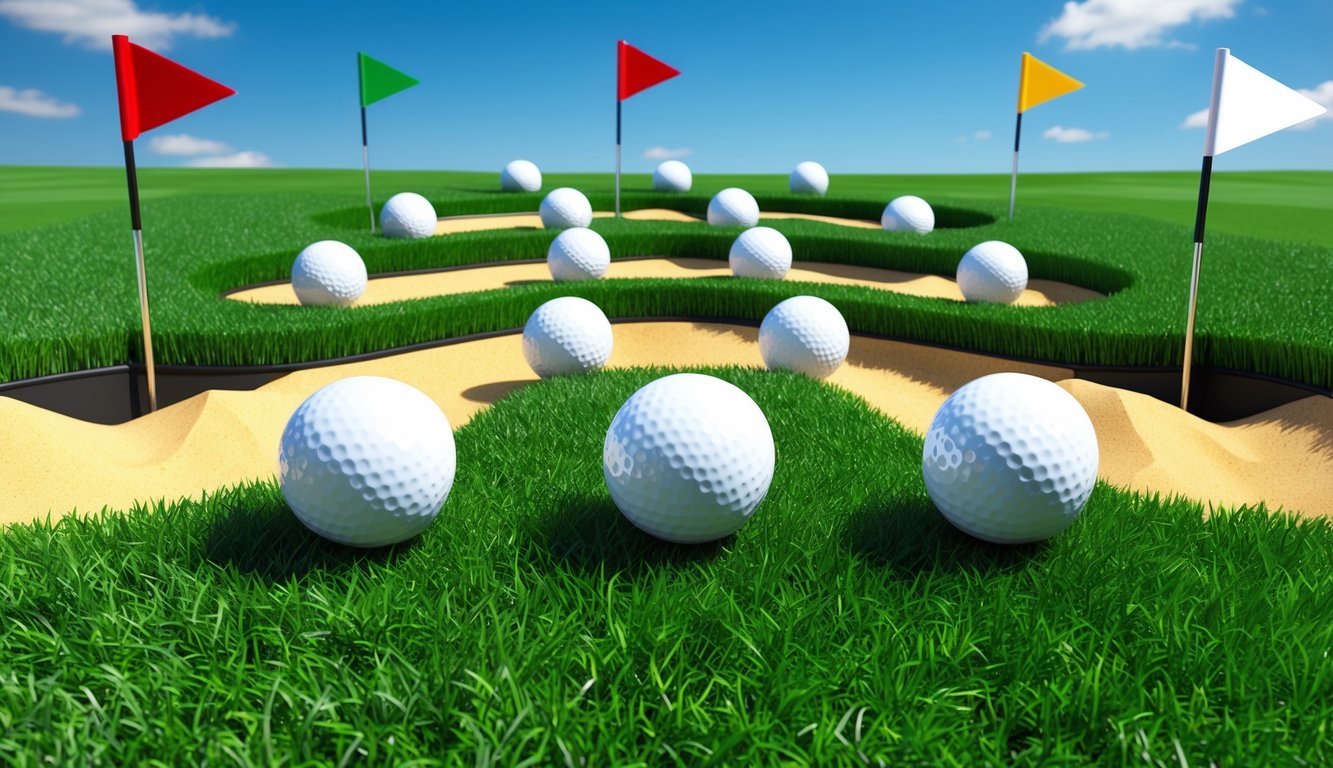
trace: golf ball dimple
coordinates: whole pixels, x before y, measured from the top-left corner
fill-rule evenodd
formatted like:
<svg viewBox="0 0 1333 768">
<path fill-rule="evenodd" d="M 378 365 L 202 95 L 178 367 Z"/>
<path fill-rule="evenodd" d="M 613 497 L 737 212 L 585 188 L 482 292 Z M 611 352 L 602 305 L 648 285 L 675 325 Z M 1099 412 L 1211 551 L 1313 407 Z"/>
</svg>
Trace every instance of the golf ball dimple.
<svg viewBox="0 0 1333 768">
<path fill-rule="evenodd" d="M 746 393 L 728 382 L 702 374 L 682 373 L 659 378 L 636 391 L 616 413 L 604 440 L 604 479 L 614 503 L 634 526 L 662 540 L 687 544 L 713 541 L 735 533 L 750 519 L 769 489 L 777 460 L 772 434 L 764 413 Z"/>
<path fill-rule="evenodd" d="M 536 374 L 542 378 L 591 372 L 602 368 L 610 359 L 613 347 L 613 335 L 610 322 L 600 308 L 588 300 L 578 297 L 566 296 L 547 301 L 532 313 L 525 325 L 522 336 L 522 346 L 525 359 Z"/>
<path fill-rule="evenodd" d="M 653 185 L 655 190 L 671 192 L 688 192 L 692 185 L 692 172 L 686 164 L 678 160 L 668 160 L 661 163 L 656 169 L 653 176 Z"/>
<path fill-rule="evenodd" d="M 743 189 L 731 187 L 719 192 L 711 199 L 707 209 L 707 220 L 710 225 L 722 227 L 752 227 L 758 224 L 760 213 L 758 203 L 752 195 Z"/>
<path fill-rule="evenodd" d="M 339 241 L 327 240 L 315 242 L 303 249 L 296 258 L 291 269 L 291 285 L 301 305 L 332 305 L 345 306 L 353 304 L 362 294 L 367 286 L 368 276 L 363 260 L 353 248 Z"/>
<path fill-rule="evenodd" d="M 553 190 L 545 196 L 539 207 L 539 213 L 543 226 L 549 229 L 567 229 L 575 227 L 589 227 L 593 218 L 592 206 L 584 194 L 573 188 L 562 187 Z"/>
<path fill-rule="evenodd" d="M 820 379 L 828 377 L 842 365 L 848 353 L 850 345 L 849 329 L 840 312 L 829 301 L 813 296 L 797 296 L 782 301 L 767 313 L 761 325 L 759 333 L 759 348 L 766 366 L 771 370 L 790 370 Z"/>
<path fill-rule="evenodd" d="M 404 192 L 393 195 L 382 207 L 380 215 L 380 225 L 382 233 L 387 237 L 412 239 L 428 237 L 435 234 L 437 223 L 436 213 L 431 203 L 424 197 L 416 193 Z"/>
<path fill-rule="evenodd" d="M 316 391 L 295 410 L 282 433 L 279 450 L 279 481 L 283 495 L 296 517 L 311 531 L 331 541 L 358 547 L 377 547 L 398 543 L 420 533 L 433 521 L 450 493 L 456 470 L 455 442 L 447 417 L 432 399 L 408 384 L 384 377 L 362 376 L 338 380 Z"/>
<path fill-rule="evenodd" d="M 1045 539 L 1065 529 L 1079 516 L 1095 484 L 1099 458 L 1097 436 L 1087 413 L 1072 395 L 1049 381 L 1026 374 L 1007 372 L 980 377 L 955 391 L 938 410 L 927 432 L 922 463 L 925 486 L 935 505 L 951 524 L 972 536 L 995 543 L 1027 543 Z"/>
<path fill-rule="evenodd" d="M 609 248 L 602 236 L 589 228 L 577 227 L 564 230 L 555 238 L 548 250 L 547 264 L 554 280 L 560 282 L 599 279 L 605 275 L 610 266 L 610 253 Z"/>
<path fill-rule="evenodd" d="M 792 264 L 792 249 L 790 244 L 782 233 L 769 227 L 756 226 L 742 232 L 733 243 L 729 252 L 729 266 L 736 277 L 780 280 L 786 276 Z"/>
<path fill-rule="evenodd" d="M 935 224 L 934 212 L 930 205 L 920 197 L 908 195 L 896 198 L 887 205 L 881 217 L 882 228 L 887 231 L 913 231 L 924 235 L 933 231 Z"/>
<path fill-rule="evenodd" d="M 811 194 L 822 196 L 826 194 L 829 184 L 829 177 L 827 172 L 821 164 L 811 161 L 805 161 L 798 164 L 789 176 L 789 189 L 794 194 Z"/>
<path fill-rule="evenodd" d="M 985 241 L 968 250 L 960 261 L 956 271 L 956 281 L 966 300 L 970 302 L 1001 303 L 1012 303 L 1025 291 L 1028 280 L 1028 271 L 1025 259 L 1015 247 L 1002 241 Z"/>
<path fill-rule="evenodd" d="M 542 185 L 542 175 L 537 165 L 527 160 L 520 159 L 509 162 L 502 170 L 500 176 L 500 186 L 503 191 L 512 192 L 534 192 L 539 191 Z"/>
</svg>

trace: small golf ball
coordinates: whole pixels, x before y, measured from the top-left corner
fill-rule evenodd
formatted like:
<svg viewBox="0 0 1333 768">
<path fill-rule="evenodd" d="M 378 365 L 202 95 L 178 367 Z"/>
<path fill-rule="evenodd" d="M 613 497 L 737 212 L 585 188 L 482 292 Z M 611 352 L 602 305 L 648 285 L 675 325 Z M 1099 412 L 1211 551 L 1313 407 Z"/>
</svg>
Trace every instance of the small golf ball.
<svg viewBox="0 0 1333 768">
<path fill-rule="evenodd" d="M 761 325 L 759 333 L 759 348 L 766 366 L 771 370 L 785 369 L 820 379 L 828 377 L 842 365 L 848 353 L 850 345 L 849 329 L 840 312 L 829 301 L 813 296 L 797 296 L 782 301 L 767 313 Z"/>
<path fill-rule="evenodd" d="M 1027 287 L 1028 271 L 1025 259 L 1016 248 L 1002 241 L 985 241 L 968 250 L 959 262 L 956 272 L 956 282 L 968 302 L 1013 303 Z"/>
<path fill-rule="evenodd" d="M 566 296 L 547 301 L 531 314 L 522 333 L 522 346 L 525 359 L 536 374 L 542 378 L 590 372 L 600 369 L 609 361 L 613 347 L 613 335 L 610 322 L 600 308 L 588 300 L 578 297 Z"/>
<path fill-rule="evenodd" d="M 586 196 L 574 188 L 562 187 L 553 190 L 545 196 L 539 207 L 539 213 L 543 226 L 549 229 L 566 229 L 576 227 L 587 227 L 591 224 L 593 217 L 592 207 Z"/>
<path fill-rule="evenodd" d="M 291 285 L 301 305 L 351 305 L 361 296 L 367 285 L 368 276 L 363 260 L 353 248 L 339 241 L 326 240 L 313 243 L 302 250 L 295 259 L 291 271 Z"/>
<path fill-rule="evenodd" d="M 805 161 L 798 164 L 790 175 L 789 182 L 790 191 L 794 194 L 811 194 L 822 196 L 826 194 L 829 184 L 829 177 L 827 172 L 821 164 L 811 161 Z"/>
<path fill-rule="evenodd" d="M 500 176 L 500 186 L 503 191 L 512 192 L 534 192 L 539 191 L 542 185 L 542 176 L 538 166 L 527 160 L 520 159 L 509 162 L 502 170 Z"/>
<path fill-rule="evenodd" d="M 792 247 L 782 233 L 769 227 L 756 226 L 742 232 L 733 243 L 729 252 L 729 266 L 736 277 L 780 280 L 786 276 L 792 264 Z"/>
<path fill-rule="evenodd" d="M 656 169 L 653 176 L 653 185 L 655 190 L 671 192 L 688 192 L 692 185 L 692 172 L 686 164 L 677 160 L 667 160 L 660 164 Z"/>
<path fill-rule="evenodd" d="M 406 192 L 395 194 L 381 208 L 380 219 L 381 232 L 387 237 L 394 238 L 424 238 L 435 234 L 437 223 L 436 213 L 431 203 L 424 197 L 415 193 Z"/>
<path fill-rule="evenodd" d="M 938 410 L 926 435 L 922 466 L 926 488 L 937 509 L 957 528 L 977 538 L 996 543 L 1027 543 L 1045 539 L 1065 529 L 1079 516 L 1095 484 L 1099 458 L 1097 436 L 1086 412 L 1075 398 L 1056 384 L 1024 373 L 1006 372 L 981 377 L 956 390 Z"/>
<path fill-rule="evenodd" d="M 563 231 L 555 238 L 548 250 L 547 264 L 554 280 L 560 282 L 599 279 L 605 275 L 610 266 L 610 253 L 609 248 L 602 236 L 589 228 L 575 227 Z"/>
<path fill-rule="evenodd" d="M 451 490 L 456 468 L 455 441 L 447 418 L 436 403 L 416 388 L 397 380 L 372 376 L 359 376 L 338 380 L 316 391 L 295 410 L 282 433 L 279 450 L 279 477 L 281 492 L 297 518 L 313 532 L 332 541 L 358 547 L 375 547 L 396 544 L 420 533 L 434 520 Z"/>
<path fill-rule="evenodd" d="M 659 378 L 636 391 L 616 413 L 604 440 L 604 479 L 614 503 L 632 524 L 649 534 L 667 541 L 686 544 L 714 541 L 736 532 L 749 520 L 765 496 L 773 479 L 776 457 L 772 433 L 763 412 L 746 393 L 728 382 L 703 374 L 683 373 Z"/>
<path fill-rule="evenodd" d="M 881 223 L 884 230 L 891 231 L 914 231 L 923 235 L 932 232 L 936 223 L 933 210 L 927 202 L 919 197 L 909 195 L 896 198 L 887 205 L 881 217 Z"/>
<path fill-rule="evenodd" d="M 751 194 L 742 189 L 731 187 L 719 192 L 711 199 L 707 209 L 707 220 L 710 225 L 722 227 L 752 227 L 758 224 L 760 212 L 757 202 Z"/>
</svg>

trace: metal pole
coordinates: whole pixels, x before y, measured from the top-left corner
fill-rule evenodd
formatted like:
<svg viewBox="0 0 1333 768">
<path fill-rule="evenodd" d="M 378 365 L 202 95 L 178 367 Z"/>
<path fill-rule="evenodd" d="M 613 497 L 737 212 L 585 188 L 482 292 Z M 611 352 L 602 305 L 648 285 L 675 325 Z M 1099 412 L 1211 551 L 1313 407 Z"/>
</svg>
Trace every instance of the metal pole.
<svg viewBox="0 0 1333 768">
<path fill-rule="evenodd" d="M 1194 237 L 1194 254 L 1182 367 L 1181 408 L 1187 411 L 1192 357 L 1193 339 L 1196 315 L 1198 287 L 1203 249 L 1207 206 L 1213 158 L 1206 154 L 1203 158 Z"/>
<path fill-rule="evenodd" d="M 620 189 L 621 187 L 621 156 L 622 152 L 621 135 L 622 101 L 617 97 L 616 108 L 616 146 L 615 169 L 615 215 L 618 219 L 621 215 Z"/>
<path fill-rule="evenodd" d="M 132 232 L 135 251 L 139 300 L 141 311 L 142 335 L 145 357 L 147 384 L 149 403 L 149 413 L 156 410 L 156 394 L 154 361 L 152 351 L 149 301 L 146 280 L 146 273 L 136 167 L 132 140 L 125 140 L 124 145 L 125 160 L 132 224 Z"/>
<path fill-rule="evenodd" d="M 361 128 L 363 144 L 363 163 L 365 184 L 366 200 L 369 214 L 371 235 L 375 233 L 375 217 L 371 191 L 369 171 L 368 151 L 366 109 L 363 105 L 361 108 Z"/>
<path fill-rule="evenodd" d="M 1011 176 L 1011 187 L 1008 218 L 1011 222 L 1014 217 L 1019 150 L 1021 131 L 1022 111 L 1017 114 Z"/>
</svg>

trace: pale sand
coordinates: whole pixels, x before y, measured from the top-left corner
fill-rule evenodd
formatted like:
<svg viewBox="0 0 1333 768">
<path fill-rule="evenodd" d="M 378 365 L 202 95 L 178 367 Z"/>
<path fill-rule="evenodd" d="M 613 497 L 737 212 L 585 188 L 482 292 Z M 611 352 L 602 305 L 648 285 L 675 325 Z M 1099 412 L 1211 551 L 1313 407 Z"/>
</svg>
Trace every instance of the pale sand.
<svg viewBox="0 0 1333 768">
<path fill-rule="evenodd" d="M 443 235 L 502 229 L 537 229 L 543 226 L 538 213 L 508 213 L 508 214 L 456 216 L 439 218 L 435 235 Z M 761 212 L 761 219 L 804 219 L 854 228 L 877 229 L 881 228 L 880 222 L 800 213 L 770 212 Z M 697 216 L 668 209 L 641 209 L 623 212 L 623 217 L 632 220 L 673 221 L 680 222 L 698 222 L 704 220 Z M 614 216 L 613 211 L 594 212 L 594 218 L 608 218 Z"/>
<path fill-rule="evenodd" d="M 253 392 L 211 391 L 120 426 L 93 425 L 0 396 L 0 507 L 0 523 L 23 521 L 46 514 L 128 507 L 136 500 L 195 496 L 247 479 L 272 477 L 276 473 L 278 440 L 287 419 L 302 400 L 322 385 L 349 375 L 384 375 L 410 383 L 437 400 L 455 427 L 517 387 L 536 379 L 523 360 L 520 335 L 512 334 L 369 361 L 296 372 Z M 1314 396 L 1226 426 L 1210 424 L 1152 398 L 1072 379 L 1068 369 L 1011 363 L 979 355 L 854 336 L 849 360 L 829 381 L 862 396 L 875 408 L 921 434 L 948 393 L 981 374 L 1015 369 L 1057 381 L 1082 402 L 1096 425 L 1101 449 L 1100 476 L 1114 484 L 1228 505 L 1262 501 L 1310 515 L 1333 515 L 1333 399 Z M 725 324 L 654 322 L 616 324 L 613 366 L 761 364 L 754 328 Z"/>
</svg>

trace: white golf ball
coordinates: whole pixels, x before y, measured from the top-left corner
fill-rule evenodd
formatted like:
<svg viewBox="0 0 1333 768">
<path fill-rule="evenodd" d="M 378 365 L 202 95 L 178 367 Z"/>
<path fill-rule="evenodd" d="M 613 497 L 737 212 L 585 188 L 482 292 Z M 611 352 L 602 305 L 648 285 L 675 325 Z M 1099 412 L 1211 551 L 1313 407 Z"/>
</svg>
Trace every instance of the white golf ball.
<svg viewBox="0 0 1333 768">
<path fill-rule="evenodd" d="M 767 313 L 760 327 L 759 336 L 760 351 L 766 366 L 771 370 L 783 369 L 802 373 L 814 378 L 826 378 L 841 366 L 850 350 L 850 336 L 847 324 L 839 311 L 829 301 L 813 296 L 797 296 L 782 301 Z"/>
<path fill-rule="evenodd" d="M 591 224 L 593 217 L 592 206 L 584 194 L 572 188 L 562 187 L 549 192 L 540 204 L 539 213 L 543 226 L 550 229 L 566 229 L 576 227 L 586 227 Z"/>
<path fill-rule="evenodd" d="M 927 202 L 919 197 L 909 195 L 896 198 L 887 205 L 882 215 L 881 222 L 883 229 L 890 231 L 914 231 L 923 235 L 932 232 L 936 223 L 933 210 Z"/>
<path fill-rule="evenodd" d="M 295 259 L 291 271 L 291 285 L 301 305 L 351 305 L 360 297 L 366 288 L 368 277 L 364 262 L 354 249 L 339 241 L 325 240 L 313 243 L 302 250 Z"/>
<path fill-rule="evenodd" d="M 1026 543 L 1045 539 L 1065 529 L 1079 516 L 1095 484 L 1099 458 L 1097 437 L 1087 413 L 1072 395 L 1049 381 L 1022 373 L 1006 372 L 981 377 L 956 390 L 938 410 L 926 436 L 922 466 L 926 488 L 935 505 L 952 525 L 975 537 L 995 543 Z"/>
<path fill-rule="evenodd" d="M 794 194 L 811 194 L 822 196 L 826 194 L 829 184 L 829 175 L 823 166 L 816 162 L 810 161 L 805 161 L 798 164 L 790 175 L 789 182 L 790 191 Z"/>
<path fill-rule="evenodd" d="M 688 192 L 692 185 L 692 172 L 686 164 L 677 160 L 666 160 L 656 168 L 653 178 L 654 190 L 672 192 Z"/>
<path fill-rule="evenodd" d="M 613 336 L 610 322 L 600 308 L 588 300 L 578 297 L 566 296 L 547 301 L 532 313 L 525 325 L 522 336 L 523 353 L 532 370 L 542 378 L 590 372 L 602 368 L 610 359 L 613 347 Z"/>
<path fill-rule="evenodd" d="M 751 517 L 768 491 L 774 472 L 776 455 L 772 433 L 763 412 L 746 393 L 729 383 L 707 375 L 684 373 L 659 378 L 636 391 L 619 410 L 608 429 L 604 443 L 604 479 L 615 504 L 632 524 L 654 537 L 677 543 L 699 543 L 717 540 L 738 531 Z"/>
<path fill-rule="evenodd" d="M 757 226 L 746 230 L 739 235 L 733 243 L 729 252 L 729 264 L 734 276 L 741 277 L 780 280 L 786 276 L 792 264 L 792 248 L 785 236 L 774 228 Z"/>
<path fill-rule="evenodd" d="M 316 391 L 295 410 L 282 433 L 279 451 L 279 480 L 282 493 L 293 512 L 306 527 L 328 540 L 359 547 L 376 547 L 399 543 L 423 531 L 435 518 L 451 490 L 456 468 L 455 441 L 447 418 L 435 402 L 416 388 L 396 380 L 372 376 L 357 376 L 336 381 Z"/>
<path fill-rule="evenodd" d="M 966 300 L 970 302 L 1011 303 L 1021 295 L 1027 286 L 1028 272 L 1025 259 L 1016 248 L 1002 241 L 986 241 L 975 246 L 965 253 L 956 269 L 956 281 Z"/>
<path fill-rule="evenodd" d="M 610 250 L 602 236 L 589 228 L 577 227 L 564 230 L 554 240 L 548 250 L 547 264 L 554 280 L 560 282 L 599 279 L 605 275 L 610 265 Z"/>
<path fill-rule="evenodd" d="M 724 227 L 752 227 L 758 224 L 760 212 L 757 202 L 753 196 L 745 190 L 733 187 L 724 189 L 716 194 L 710 201 L 707 210 L 707 220 L 710 225 Z"/>
<path fill-rule="evenodd" d="M 500 186 L 503 191 L 514 192 L 534 192 L 539 191 L 542 185 L 542 176 L 538 166 L 527 160 L 520 159 L 509 162 L 502 170 L 500 176 Z"/>
<path fill-rule="evenodd" d="M 382 207 L 380 215 L 380 227 L 383 234 L 391 238 L 423 238 L 435 235 L 437 223 L 436 213 L 431 203 L 424 197 L 415 193 L 405 192 L 393 195 Z"/>
</svg>

